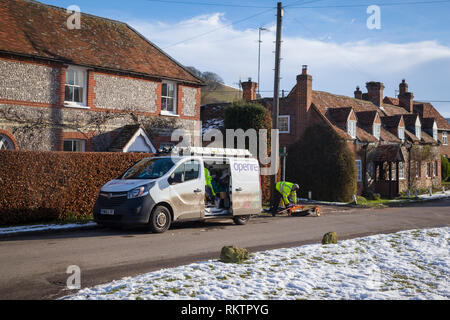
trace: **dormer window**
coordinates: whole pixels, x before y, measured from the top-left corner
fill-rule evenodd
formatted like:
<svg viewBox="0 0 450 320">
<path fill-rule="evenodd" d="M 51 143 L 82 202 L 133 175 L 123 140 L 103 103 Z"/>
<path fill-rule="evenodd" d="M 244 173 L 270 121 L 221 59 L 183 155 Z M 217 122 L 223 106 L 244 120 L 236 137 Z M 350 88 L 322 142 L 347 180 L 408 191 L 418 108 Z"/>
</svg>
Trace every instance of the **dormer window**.
<svg viewBox="0 0 450 320">
<path fill-rule="evenodd" d="M 356 138 L 356 121 L 352 120 L 348 120 L 347 125 L 347 131 L 350 136 L 354 139 Z"/>
<path fill-rule="evenodd" d="M 433 129 L 433 139 L 436 141 L 438 141 L 438 128 L 436 122 L 434 122 Z"/>
<path fill-rule="evenodd" d="M 379 124 L 374 124 L 373 127 L 373 136 L 377 138 L 378 140 L 380 139 L 381 125 Z"/>
<path fill-rule="evenodd" d="M 417 118 L 415 126 L 415 134 L 418 139 L 421 140 L 421 124 L 419 118 Z"/>
<path fill-rule="evenodd" d="M 398 127 L 398 138 L 403 141 L 405 140 L 405 128 L 403 127 Z"/>
</svg>

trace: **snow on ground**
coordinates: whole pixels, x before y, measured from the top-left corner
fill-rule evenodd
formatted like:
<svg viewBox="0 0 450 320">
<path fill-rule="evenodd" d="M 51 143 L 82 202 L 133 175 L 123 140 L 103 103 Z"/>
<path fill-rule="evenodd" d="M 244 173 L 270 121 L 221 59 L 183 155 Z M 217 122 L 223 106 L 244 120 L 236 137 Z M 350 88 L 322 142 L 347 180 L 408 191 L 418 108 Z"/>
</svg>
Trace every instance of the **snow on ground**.
<svg viewBox="0 0 450 320">
<path fill-rule="evenodd" d="M 444 192 L 439 192 L 435 193 L 430 196 L 430 194 L 424 194 L 420 195 L 416 198 L 415 199 L 414 194 L 412 194 L 410 199 L 396 199 L 390 200 L 391 204 L 396 202 L 400 203 L 402 202 L 407 203 L 421 201 L 430 201 L 449 198 L 450 196 L 450 190 L 448 190 Z M 336 206 L 344 206 L 348 205 L 348 203 L 338 202 L 318 201 L 314 200 L 309 200 L 301 197 L 300 201 L 315 204 L 331 205 Z"/>
<path fill-rule="evenodd" d="M 97 225 L 94 221 L 89 223 L 79 224 L 66 224 L 58 225 L 54 224 L 44 225 L 33 225 L 13 227 L 0 228 L 0 235 L 7 235 L 19 233 L 24 233 L 41 231 L 45 231 L 64 230 L 83 227 L 93 227 Z"/>
<path fill-rule="evenodd" d="M 91 288 L 80 290 L 77 294 L 64 299 L 181 299 L 237 300 L 244 299 L 280 299 L 284 300 L 297 299 L 450 299 L 450 288 L 448 280 L 450 268 L 449 246 L 450 242 L 450 227 L 407 231 L 388 235 L 378 235 L 339 242 L 339 244 L 323 246 L 319 244 L 254 253 L 245 264 L 226 264 L 213 260 L 188 265 L 149 273 L 132 278 L 128 278 Z"/>
</svg>

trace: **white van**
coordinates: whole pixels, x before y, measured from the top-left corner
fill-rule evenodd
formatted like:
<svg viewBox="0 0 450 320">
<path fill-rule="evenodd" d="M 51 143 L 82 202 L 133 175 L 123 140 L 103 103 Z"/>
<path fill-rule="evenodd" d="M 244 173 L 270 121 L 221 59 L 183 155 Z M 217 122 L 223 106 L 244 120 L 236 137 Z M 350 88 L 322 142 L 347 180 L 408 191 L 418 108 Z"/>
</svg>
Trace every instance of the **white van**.
<svg viewBox="0 0 450 320">
<path fill-rule="evenodd" d="M 177 155 L 158 156 L 141 160 L 125 172 L 118 178 L 109 182 L 102 187 L 94 208 L 94 219 L 98 224 L 108 226 L 130 226 L 147 225 L 149 229 L 156 233 L 164 233 L 174 221 L 184 221 L 232 218 L 236 224 L 243 225 L 247 223 L 252 215 L 260 214 L 262 209 L 262 196 L 260 180 L 260 169 L 258 161 L 247 150 L 203 148 L 188 147 L 179 149 Z"/>
</svg>

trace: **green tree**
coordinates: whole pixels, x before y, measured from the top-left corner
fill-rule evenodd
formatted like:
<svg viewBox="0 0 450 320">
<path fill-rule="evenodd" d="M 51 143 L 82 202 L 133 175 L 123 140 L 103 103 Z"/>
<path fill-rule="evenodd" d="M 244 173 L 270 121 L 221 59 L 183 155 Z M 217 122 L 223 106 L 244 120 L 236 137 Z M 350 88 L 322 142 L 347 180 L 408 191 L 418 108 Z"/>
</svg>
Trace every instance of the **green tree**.
<svg viewBox="0 0 450 320">
<path fill-rule="evenodd" d="M 264 107 L 257 103 L 247 102 L 243 101 L 235 102 L 225 110 L 224 124 L 226 129 L 242 129 L 245 131 L 249 129 L 253 129 L 257 130 L 262 129 L 266 129 L 270 130 L 272 127 L 272 122 L 269 111 Z"/>
<path fill-rule="evenodd" d="M 321 200 L 343 202 L 348 202 L 356 192 L 356 167 L 354 155 L 348 146 L 345 140 L 340 137 L 333 129 L 328 126 L 322 125 L 315 125 L 307 128 L 304 134 L 300 140 L 290 146 L 287 161 L 286 173 L 288 181 L 298 183 L 300 187 L 300 192 L 302 197 L 307 197 L 308 192 L 312 191 L 314 199 Z"/>
</svg>

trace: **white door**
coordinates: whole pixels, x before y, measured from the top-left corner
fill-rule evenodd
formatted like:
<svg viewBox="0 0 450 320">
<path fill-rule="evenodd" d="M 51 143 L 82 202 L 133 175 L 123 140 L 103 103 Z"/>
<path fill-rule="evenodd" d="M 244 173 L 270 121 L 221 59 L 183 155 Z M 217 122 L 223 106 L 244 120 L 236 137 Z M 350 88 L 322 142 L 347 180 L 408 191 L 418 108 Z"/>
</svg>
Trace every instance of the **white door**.
<svg viewBox="0 0 450 320">
<path fill-rule="evenodd" d="M 233 216 L 260 214 L 262 209 L 262 202 L 261 204 L 262 197 L 260 183 L 260 169 L 258 161 L 255 159 L 235 158 L 231 160 L 231 173 L 232 181 L 231 179 L 232 192 L 231 197 L 233 212 Z"/>
<path fill-rule="evenodd" d="M 189 219 L 200 218 L 204 205 L 204 183 L 202 178 L 200 161 L 196 160 L 189 160 L 179 165 L 175 170 L 169 179 L 170 189 L 170 196 L 171 202 L 177 215 L 176 219 Z"/>
</svg>

